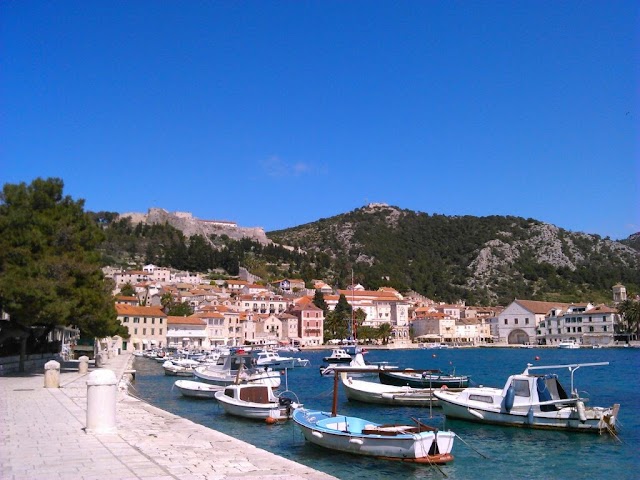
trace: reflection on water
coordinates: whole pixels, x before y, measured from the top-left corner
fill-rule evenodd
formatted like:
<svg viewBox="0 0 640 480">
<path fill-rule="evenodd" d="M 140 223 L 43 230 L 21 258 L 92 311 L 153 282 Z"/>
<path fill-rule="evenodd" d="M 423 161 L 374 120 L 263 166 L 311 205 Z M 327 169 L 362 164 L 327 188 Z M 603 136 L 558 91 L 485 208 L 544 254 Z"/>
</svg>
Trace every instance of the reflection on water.
<svg viewBox="0 0 640 480">
<path fill-rule="evenodd" d="M 442 472 L 450 479 L 519 478 L 554 478 L 591 479 L 598 478 L 635 479 L 640 465 L 637 454 L 640 443 L 640 378 L 637 373 L 640 362 L 640 349 L 559 350 L 555 349 L 502 349 L 479 348 L 474 349 L 371 351 L 366 355 L 367 361 L 388 361 L 401 367 L 434 368 L 471 375 L 476 382 L 488 386 L 502 387 L 510 374 L 522 372 L 528 363 L 547 365 L 609 361 L 611 365 L 604 367 L 584 367 L 575 372 L 577 390 L 589 393 L 591 405 L 608 406 L 615 402 L 621 403 L 620 419 L 622 444 L 607 436 L 594 434 L 547 431 L 483 425 L 444 419 L 439 409 L 377 406 L 348 401 L 340 390 L 338 411 L 383 423 L 390 423 L 414 417 L 432 425 L 453 430 L 460 437 L 454 446 L 455 461 L 441 467 L 442 473 L 429 466 L 378 460 L 326 450 L 306 442 L 293 422 L 271 425 L 226 415 L 214 400 L 200 400 L 183 397 L 173 386 L 176 377 L 165 376 L 161 364 L 149 359 L 139 358 L 133 366 L 137 371 L 134 394 L 158 407 L 285 457 L 346 480 L 361 480 L 365 473 L 368 480 L 398 477 L 413 479 L 444 478 Z M 311 359 L 311 367 L 294 369 L 288 372 L 286 383 L 306 407 L 331 410 L 333 379 L 320 377 L 318 369 L 326 352 L 302 352 L 300 356 Z M 559 376 L 568 391 L 570 380 L 567 371 Z"/>
</svg>

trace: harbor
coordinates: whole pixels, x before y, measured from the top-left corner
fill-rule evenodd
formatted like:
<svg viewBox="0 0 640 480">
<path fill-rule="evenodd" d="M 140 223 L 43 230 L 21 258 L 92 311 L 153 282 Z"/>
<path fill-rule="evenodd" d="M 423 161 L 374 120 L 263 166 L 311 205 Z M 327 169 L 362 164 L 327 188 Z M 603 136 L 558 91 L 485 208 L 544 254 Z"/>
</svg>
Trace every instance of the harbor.
<svg viewBox="0 0 640 480">
<path fill-rule="evenodd" d="M 121 383 L 118 388 L 116 407 L 116 431 L 112 433 L 89 433 L 86 428 L 87 412 L 87 374 L 78 373 L 77 363 L 64 363 L 60 369 L 59 388 L 45 388 L 45 373 L 41 372 L 0 377 L 0 422 L 2 426 L 0 456 L 0 477 L 4 480 L 65 479 L 153 479 L 158 480 L 181 479 L 291 479 L 328 480 L 334 477 L 269 452 L 220 432 L 158 408 L 129 394 L 125 385 Z M 104 368 L 113 371 L 118 379 L 129 376 L 131 355 L 118 355 L 108 360 Z"/>
</svg>

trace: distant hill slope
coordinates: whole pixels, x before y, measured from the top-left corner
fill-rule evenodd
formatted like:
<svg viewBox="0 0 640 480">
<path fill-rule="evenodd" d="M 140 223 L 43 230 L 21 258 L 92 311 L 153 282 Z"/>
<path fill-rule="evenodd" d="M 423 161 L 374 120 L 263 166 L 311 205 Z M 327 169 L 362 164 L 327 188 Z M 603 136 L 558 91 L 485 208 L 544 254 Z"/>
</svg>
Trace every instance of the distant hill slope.
<svg viewBox="0 0 640 480">
<path fill-rule="evenodd" d="M 310 253 L 322 252 L 332 258 L 337 276 L 344 279 L 352 267 L 359 282 L 371 288 L 390 284 L 402 290 L 411 289 L 431 297 L 449 301 L 464 299 L 471 303 L 505 304 L 517 297 L 521 298 L 575 301 L 611 301 L 611 286 L 619 282 L 625 284 L 628 290 L 637 291 L 640 284 L 640 253 L 637 248 L 638 241 L 618 242 L 587 234 L 570 232 L 535 220 L 509 216 L 493 216 L 483 217 L 430 215 L 381 204 L 373 204 L 347 213 L 289 229 L 267 232 L 267 237 L 280 244 L 294 245 Z"/>
</svg>

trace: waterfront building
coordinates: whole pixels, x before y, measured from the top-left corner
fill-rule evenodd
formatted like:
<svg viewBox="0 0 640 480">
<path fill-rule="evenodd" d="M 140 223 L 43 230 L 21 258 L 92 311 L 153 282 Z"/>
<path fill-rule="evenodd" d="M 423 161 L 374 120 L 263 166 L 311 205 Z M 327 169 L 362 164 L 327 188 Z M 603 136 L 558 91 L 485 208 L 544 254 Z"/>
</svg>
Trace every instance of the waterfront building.
<svg viewBox="0 0 640 480">
<path fill-rule="evenodd" d="M 537 331 L 537 339 L 539 344 L 546 345 L 555 345 L 567 341 L 572 341 L 584 346 L 614 346 L 614 330 L 619 318 L 616 310 L 605 305 L 594 306 L 588 303 L 587 305 L 571 305 L 564 311 L 555 311 L 540 322 Z"/>
<path fill-rule="evenodd" d="M 324 342 L 323 338 L 324 322 L 324 314 L 322 310 L 310 302 L 300 302 L 289 309 L 288 313 L 296 317 L 298 321 L 298 331 L 300 339 L 301 346 L 311 346 L 322 345 Z"/>
<path fill-rule="evenodd" d="M 171 348 L 177 348 L 193 350 L 200 350 L 210 347 L 206 330 L 207 325 L 205 321 L 197 316 L 193 315 L 188 317 L 174 316 L 167 316 L 167 345 Z"/>
<path fill-rule="evenodd" d="M 118 321 L 127 328 L 129 335 L 129 339 L 123 339 L 116 337 L 116 343 L 115 348 L 118 348 L 125 352 L 139 351 L 156 347 L 160 348 L 166 346 L 167 326 L 167 316 L 160 307 L 136 306 L 123 303 L 115 303 Z"/>
</svg>

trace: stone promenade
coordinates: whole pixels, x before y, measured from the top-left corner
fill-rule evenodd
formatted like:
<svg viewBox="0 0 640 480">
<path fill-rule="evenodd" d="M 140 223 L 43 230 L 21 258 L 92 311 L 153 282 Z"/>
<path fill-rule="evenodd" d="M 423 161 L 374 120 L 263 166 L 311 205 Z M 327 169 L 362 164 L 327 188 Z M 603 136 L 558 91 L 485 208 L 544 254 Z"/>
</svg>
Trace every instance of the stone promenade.
<svg viewBox="0 0 640 480">
<path fill-rule="evenodd" d="M 70 369 L 63 368 L 60 374 L 60 388 L 44 388 L 44 372 L 0 377 L 0 480 L 66 480 L 89 479 L 102 480 L 119 479 L 193 479 L 292 480 L 297 479 L 326 480 L 334 477 L 278 456 L 221 433 L 161 410 L 128 395 L 122 383 L 118 390 L 116 409 L 116 433 L 89 433 L 85 432 L 87 403 L 87 377 L 94 369 L 90 367 L 89 374 L 80 374 L 76 368 Z M 130 362 L 130 355 L 121 355 L 107 360 L 105 367 L 115 372 L 116 378 L 121 379 Z"/>
</svg>

